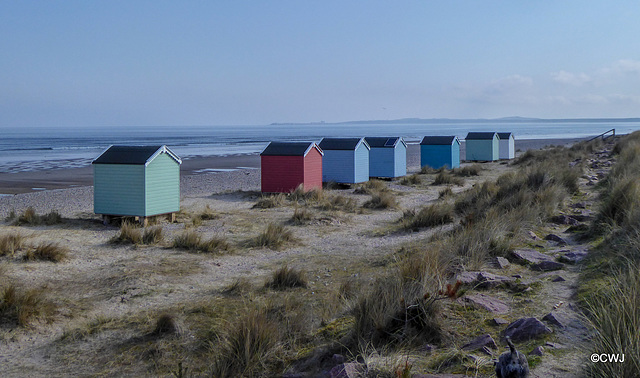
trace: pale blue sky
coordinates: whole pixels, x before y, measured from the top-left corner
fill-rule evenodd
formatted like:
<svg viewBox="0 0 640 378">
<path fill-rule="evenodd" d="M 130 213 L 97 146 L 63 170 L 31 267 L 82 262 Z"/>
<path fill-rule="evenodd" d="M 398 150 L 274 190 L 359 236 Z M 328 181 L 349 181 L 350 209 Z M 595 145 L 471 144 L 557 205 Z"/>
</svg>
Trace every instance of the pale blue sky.
<svg viewBox="0 0 640 378">
<path fill-rule="evenodd" d="M 640 117 L 640 1 L 615 1 L 321 1 L 31 1 L 0 1 L 0 126 L 213 125 L 409 118 L 490 118 L 512 116 L 551 118 L 597 117 Z"/>
</svg>

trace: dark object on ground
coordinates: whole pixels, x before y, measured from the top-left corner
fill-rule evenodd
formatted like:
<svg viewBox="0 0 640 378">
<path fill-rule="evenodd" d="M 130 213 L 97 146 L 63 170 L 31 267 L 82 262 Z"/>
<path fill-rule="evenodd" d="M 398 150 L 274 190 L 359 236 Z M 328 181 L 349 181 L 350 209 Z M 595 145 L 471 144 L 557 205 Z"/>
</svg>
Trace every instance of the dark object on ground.
<svg viewBox="0 0 640 378">
<path fill-rule="evenodd" d="M 529 375 L 529 369 L 528 362 L 525 355 L 518 351 L 516 349 L 508 336 L 506 340 L 511 351 L 504 353 L 500 356 L 495 368 L 497 378 L 527 378 Z"/>
</svg>

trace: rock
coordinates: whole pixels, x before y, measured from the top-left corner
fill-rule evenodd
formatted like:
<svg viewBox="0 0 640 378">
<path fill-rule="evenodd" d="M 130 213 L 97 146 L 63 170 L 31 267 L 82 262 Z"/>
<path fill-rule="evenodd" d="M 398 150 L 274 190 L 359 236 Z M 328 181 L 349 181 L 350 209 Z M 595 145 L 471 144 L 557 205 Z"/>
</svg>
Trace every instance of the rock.
<svg viewBox="0 0 640 378">
<path fill-rule="evenodd" d="M 544 349 L 542 346 L 538 346 L 532 350 L 529 354 L 529 355 L 542 356 L 544 353 Z"/>
<path fill-rule="evenodd" d="M 552 279 L 552 282 L 562 282 L 567 281 L 561 276 L 560 275 L 556 276 L 556 277 Z"/>
<path fill-rule="evenodd" d="M 512 251 L 510 255 L 516 262 L 526 264 L 536 264 L 543 261 L 550 261 L 553 259 L 549 256 L 532 249 L 522 249 L 518 250 Z"/>
<path fill-rule="evenodd" d="M 412 378 L 465 378 L 469 377 L 467 375 L 455 374 L 414 374 L 413 373 Z"/>
<path fill-rule="evenodd" d="M 544 239 L 549 241 L 553 241 L 558 243 L 560 245 L 566 245 L 567 243 L 564 239 L 554 234 L 548 234 Z"/>
<path fill-rule="evenodd" d="M 555 343 L 550 342 L 546 342 L 545 345 L 547 347 L 553 348 L 556 349 L 562 349 L 563 347 L 562 345 Z"/>
<path fill-rule="evenodd" d="M 485 272 L 464 272 L 456 275 L 456 280 L 464 284 L 472 285 L 485 288 L 494 287 L 500 284 L 514 281 L 514 279 L 510 277 L 499 276 L 491 273 Z"/>
<path fill-rule="evenodd" d="M 483 308 L 493 313 L 501 314 L 509 312 L 509 308 L 507 304 L 500 300 L 491 296 L 483 294 L 469 294 L 461 298 L 465 303 L 469 303 L 475 306 Z"/>
<path fill-rule="evenodd" d="M 550 221 L 556 224 L 567 225 L 575 226 L 579 224 L 578 220 L 572 217 L 567 215 L 561 214 L 562 215 L 558 215 L 551 217 Z"/>
<path fill-rule="evenodd" d="M 586 203 L 584 202 L 579 202 L 575 203 L 568 205 L 573 208 L 582 209 L 586 209 Z"/>
<path fill-rule="evenodd" d="M 494 266 L 495 266 L 500 269 L 504 269 L 508 267 L 510 264 L 508 260 L 506 258 L 502 257 L 496 257 L 494 260 Z"/>
<path fill-rule="evenodd" d="M 518 279 L 522 279 L 523 277 L 523 276 L 519 274 L 516 274 L 512 275 L 513 278 Z"/>
<path fill-rule="evenodd" d="M 474 351 L 482 349 L 484 347 L 495 349 L 497 349 L 497 346 L 494 340 L 490 334 L 485 334 L 474 339 L 468 343 L 462 346 L 462 349 L 468 351 Z"/>
<path fill-rule="evenodd" d="M 508 321 L 502 318 L 497 317 L 492 319 L 493 324 L 499 326 L 499 325 L 503 325 L 508 324 Z"/>
<path fill-rule="evenodd" d="M 345 363 L 337 365 L 330 370 L 329 375 L 332 378 L 353 378 L 362 377 L 366 370 L 365 365 L 357 362 L 353 362 L 351 363 Z"/>
<path fill-rule="evenodd" d="M 340 354 L 334 354 L 332 357 L 332 362 L 337 365 L 339 364 L 343 364 L 346 360 L 344 356 Z"/>
<path fill-rule="evenodd" d="M 546 271 L 544 272 L 559 270 L 564 269 L 564 264 L 554 261 L 542 261 L 542 262 L 535 264 L 531 266 L 531 269 L 539 271 Z"/>
<path fill-rule="evenodd" d="M 532 231 L 528 231 L 528 234 L 532 240 L 539 240 L 539 237 Z"/>
<path fill-rule="evenodd" d="M 538 338 L 546 334 L 549 334 L 553 332 L 552 330 L 539 320 L 533 317 L 522 318 L 515 321 L 508 325 L 503 334 L 504 337 L 509 337 L 516 342 L 529 340 Z"/>
<path fill-rule="evenodd" d="M 572 251 L 570 252 L 564 253 L 564 254 L 558 257 L 558 261 L 565 263 L 571 264 L 575 264 L 579 262 L 584 259 L 587 255 L 587 252 L 583 251 Z"/>
<path fill-rule="evenodd" d="M 557 314 L 557 313 L 552 312 L 542 317 L 544 318 L 541 319 L 550 324 L 557 326 L 564 329 L 564 325 L 559 318 Z"/>
</svg>

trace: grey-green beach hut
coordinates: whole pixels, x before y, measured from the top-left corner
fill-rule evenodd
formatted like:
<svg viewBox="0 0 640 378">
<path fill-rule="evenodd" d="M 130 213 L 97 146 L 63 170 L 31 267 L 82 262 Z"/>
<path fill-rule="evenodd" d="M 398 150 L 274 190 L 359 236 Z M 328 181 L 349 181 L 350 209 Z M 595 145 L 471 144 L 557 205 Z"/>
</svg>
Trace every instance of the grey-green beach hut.
<svg viewBox="0 0 640 378">
<path fill-rule="evenodd" d="M 107 219 L 111 216 L 131 216 L 144 218 L 157 215 L 174 213 L 180 210 L 180 171 L 181 159 L 164 145 L 162 146 L 111 146 L 92 162 L 94 177 L 94 213 L 103 215 Z"/>
</svg>

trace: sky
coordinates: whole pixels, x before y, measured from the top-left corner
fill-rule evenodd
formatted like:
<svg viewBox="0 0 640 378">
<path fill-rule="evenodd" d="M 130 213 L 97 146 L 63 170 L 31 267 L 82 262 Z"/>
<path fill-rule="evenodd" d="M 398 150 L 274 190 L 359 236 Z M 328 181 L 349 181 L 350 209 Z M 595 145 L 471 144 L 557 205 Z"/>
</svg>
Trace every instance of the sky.
<svg viewBox="0 0 640 378">
<path fill-rule="evenodd" d="M 85 127 L 179 125 L 258 125 L 276 122 L 330 122 L 408 118 L 495 118 L 513 116 L 548 118 L 640 117 L 640 2 L 627 0 L 605 1 L 464 1 L 290 0 L 266 1 L 235 0 L 205 1 L 117 1 L 39 1 L 0 1 L 0 127 Z"/>
</svg>

